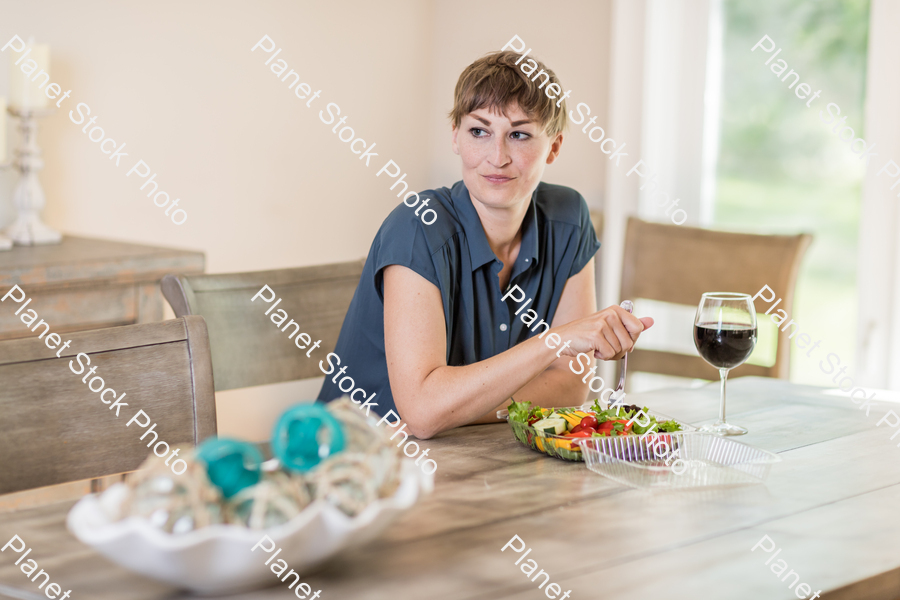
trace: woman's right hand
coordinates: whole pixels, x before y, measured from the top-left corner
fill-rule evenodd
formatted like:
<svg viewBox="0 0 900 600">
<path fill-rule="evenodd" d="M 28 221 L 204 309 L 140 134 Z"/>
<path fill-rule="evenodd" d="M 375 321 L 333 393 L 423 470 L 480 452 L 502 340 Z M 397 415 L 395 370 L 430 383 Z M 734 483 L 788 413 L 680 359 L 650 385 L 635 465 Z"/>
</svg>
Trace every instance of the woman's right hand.
<svg viewBox="0 0 900 600">
<path fill-rule="evenodd" d="M 563 339 L 563 345 L 567 341 L 572 342 L 562 351 L 562 355 L 575 356 L 579 353 L 585 353 L 604 360 L 614 360 L 622 358 L 626 353 L 632 350 L 641 332 L 652 326 L 654 322 L 650 317 L 638 318 L 616 304 L 607 308 L 581 319 L 571 322 L 552 331 L 558 334 Z"/>
</svg>

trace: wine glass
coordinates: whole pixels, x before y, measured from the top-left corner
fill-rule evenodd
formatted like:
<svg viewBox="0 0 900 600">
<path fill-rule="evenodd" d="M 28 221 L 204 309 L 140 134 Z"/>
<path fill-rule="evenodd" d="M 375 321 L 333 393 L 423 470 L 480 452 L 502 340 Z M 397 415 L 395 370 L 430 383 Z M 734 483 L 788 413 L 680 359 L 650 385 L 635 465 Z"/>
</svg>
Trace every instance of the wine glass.
<svg viewBox="0 0 900 600">
<path fill-rule="evenodd" d="M 696 314 L 694 325 L 694 340 L 696 348 L 704 360 L 720 371 L 721 386 L 719 418 L 715 423 L 701 427 L 700 431 L 722 435 L 741 435 L 748 432 L 746 428 L 727 423 L 725 419 L 726 384 L 728 371 L 746 361 L 754 349 L 757 339 L 756 311 L 751 296 L 743 293 L 714 292 L 703 294 Z"/>
</svg>

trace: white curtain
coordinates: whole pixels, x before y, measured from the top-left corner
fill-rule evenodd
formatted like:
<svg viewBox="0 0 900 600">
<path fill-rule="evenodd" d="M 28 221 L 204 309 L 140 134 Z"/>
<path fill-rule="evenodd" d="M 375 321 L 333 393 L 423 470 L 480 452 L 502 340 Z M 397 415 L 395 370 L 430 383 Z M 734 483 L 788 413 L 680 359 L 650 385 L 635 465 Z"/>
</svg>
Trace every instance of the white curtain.
<svg viewBox="0 0 900 600">
<path fill-rule="evenodd" d="M 900 62 L 900 38 L 895 34 L 900 20 L 900 4 L 892 0 L 871 0 L 865 115 L 865 138 L 876 145 L 877 157 L 873 157 L 866 169 L 860 218 L 858 261 L 858 296 L 859 300 L 857 370 L 860 383 L 870 387 L 900 389 L 900 244 L 897 239 L 900 228 L 897 194 L 900 188 L 889 189 L 897 180 L 878 173 L 890 159 L 900 165 L 900 80 L 897 76 L 897 66 Z"/>
<path fill-rule="evenodd" d="M 672 222 L 649 193 L 651 186 L 639 191 L 646 180 L 625 173 L 640 159 L 645 163 L 645 174 L 656 174 L 657 187 L 687 213 L 686 225 L 710 224 L 718 134 L 721 56 L 721 13 L 718 0 L 614 0 L 612 7 L 612 31 L 610 61 L 609 136 L 627 142 L 630 150 L 628 167 L 608 166 L 605 202 L 600 297 L 601 308 L 618 302 L 625 228 L 628 215 L 637 215 L 646 220 Z M 603 362 L 603 377 L 611 377 L 614 365 Z M 671 346 L 672 340 L 658 340 L 662 345 Z"/>
</svg>

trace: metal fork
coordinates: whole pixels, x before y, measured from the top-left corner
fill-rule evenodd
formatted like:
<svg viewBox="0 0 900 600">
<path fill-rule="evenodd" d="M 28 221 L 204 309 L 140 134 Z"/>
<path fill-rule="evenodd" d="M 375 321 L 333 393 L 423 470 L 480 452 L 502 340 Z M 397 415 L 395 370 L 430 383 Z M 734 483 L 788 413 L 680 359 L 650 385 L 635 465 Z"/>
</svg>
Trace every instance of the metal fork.
<svg viewBox="0 0 900 600">
<path fill-rule="evenodd" d="M 620 394 L 624 395 L 624 390 L 627 366 L 627 358 L 628 354 L 626 353 L 622 359 L 622 368 L 619 381 L 616 389 L 610 396 L 610 401 L 612 401 L 614 395 L 617 401 L 620 398 Z M 619 306 L 630 313 L 633 313 L 634 306 L 632 301 L 628 300 L 624 300 Z"/>
</svg>

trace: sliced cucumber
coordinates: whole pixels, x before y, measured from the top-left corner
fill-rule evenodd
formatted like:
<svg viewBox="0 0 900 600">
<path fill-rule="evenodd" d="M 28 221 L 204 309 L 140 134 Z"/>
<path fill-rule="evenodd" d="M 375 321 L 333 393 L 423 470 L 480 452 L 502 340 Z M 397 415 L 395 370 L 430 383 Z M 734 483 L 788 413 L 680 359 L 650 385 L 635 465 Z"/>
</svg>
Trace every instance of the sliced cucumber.
<svg viewBox="0 0 900 600">
<path fill-rule="evenodd" d="M 538 430 L 551 435 L 559 435 L 564 434 L 567 430 L 567 422 L 561 418 L 546 418 L 534 423 L 533 427 Z"/>
</svg>

